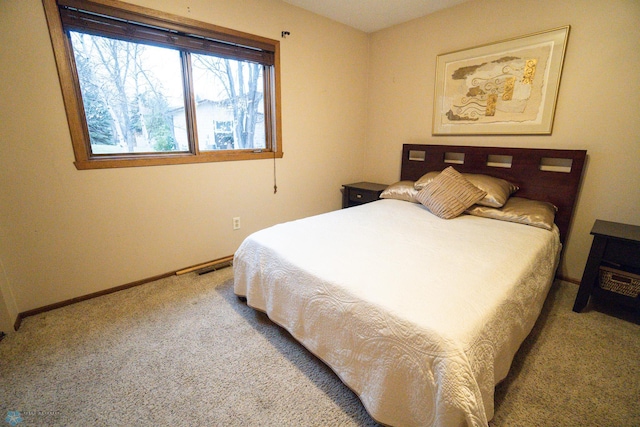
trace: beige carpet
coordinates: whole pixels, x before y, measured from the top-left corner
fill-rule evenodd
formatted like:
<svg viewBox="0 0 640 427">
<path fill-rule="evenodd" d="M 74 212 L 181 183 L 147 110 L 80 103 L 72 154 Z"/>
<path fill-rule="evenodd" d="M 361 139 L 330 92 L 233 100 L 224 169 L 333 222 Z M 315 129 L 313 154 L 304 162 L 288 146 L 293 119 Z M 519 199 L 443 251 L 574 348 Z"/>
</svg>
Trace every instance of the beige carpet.
<svg viewBox="0 0 640 427">
<path fill-rule="evenodd" d="M 0 424 L 8 414 L 22 421 L 15 425 L 116 426 L 360 426 L 375 425 L 353 393 L 325 366 L 263 315 L 245 306 L 232 293 L 232 272 L 229 268 L 200 276 L 194 273 L 172 277 L 24 319 L 21 329 L 0 342 Z M 578 287 L 558 281 L 553 287 L 540 320 L 518 354 L 508 378 L 497 387 L 496 415 L 490 426 L 640 426 L 640 325 L 594 310 L 579 315 L 570 311 Z"/>
</svg>

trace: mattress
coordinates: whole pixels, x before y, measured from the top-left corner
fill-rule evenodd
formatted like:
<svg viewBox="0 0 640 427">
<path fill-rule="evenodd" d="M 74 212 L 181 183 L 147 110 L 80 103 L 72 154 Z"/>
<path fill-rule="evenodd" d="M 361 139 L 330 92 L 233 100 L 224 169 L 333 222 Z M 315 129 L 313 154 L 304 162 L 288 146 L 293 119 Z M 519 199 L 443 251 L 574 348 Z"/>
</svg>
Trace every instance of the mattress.
<svg viewBox="0 0 640 427">
<path fill-rule="evenodd" d="M 539 314 L 553 279 L 561 247 L 557 229 L 550 231 L 525 225 L 465 215 L 449 220 L 439 219 L 419 204 L 397 200 L 385 199 L 364 205 L 281 224 L 256 232 L 244 240 L 234 256 L 234 290 L 237 295 L 246 297 L 248 305 L 262 311 L 322 360 L 357 394 L 372 417 L 382 423 L 394 426 L 486 426 L 493 415 L 494 386 L 507 375 L 515 353 L 532 328 Z"/>
</svg>

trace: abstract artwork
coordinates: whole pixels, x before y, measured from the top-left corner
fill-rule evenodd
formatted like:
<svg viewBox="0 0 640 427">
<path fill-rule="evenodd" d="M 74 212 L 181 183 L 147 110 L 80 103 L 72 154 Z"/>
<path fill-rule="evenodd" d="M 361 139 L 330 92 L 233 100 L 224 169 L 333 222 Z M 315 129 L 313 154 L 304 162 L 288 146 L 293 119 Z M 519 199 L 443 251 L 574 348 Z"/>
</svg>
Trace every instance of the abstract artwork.
<svg viewBox="0 0 640 427">
<path fill-rule="evenodd" d="M 513 39 L 440 55 L 437 58 L 433 121 L 433 135 L 545 134 L 551 133 L 565 50 L 570 26 L 560 28 Z"/>
</svg>

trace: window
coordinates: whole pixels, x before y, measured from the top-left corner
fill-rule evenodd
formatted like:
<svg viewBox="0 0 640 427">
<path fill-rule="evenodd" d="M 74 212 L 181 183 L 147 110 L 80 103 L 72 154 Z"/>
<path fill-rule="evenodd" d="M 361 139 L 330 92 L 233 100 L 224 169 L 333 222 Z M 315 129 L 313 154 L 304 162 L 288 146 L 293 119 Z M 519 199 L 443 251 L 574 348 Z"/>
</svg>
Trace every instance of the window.
<svg viewBox="0 0 640 427">
<path fill-rule="evenodd" d="M 55 55 L 78 169 L 140 166 L 282 157 L 279 105 L 279 42 L 115 1 L 43 0 Z"/>
</svg>

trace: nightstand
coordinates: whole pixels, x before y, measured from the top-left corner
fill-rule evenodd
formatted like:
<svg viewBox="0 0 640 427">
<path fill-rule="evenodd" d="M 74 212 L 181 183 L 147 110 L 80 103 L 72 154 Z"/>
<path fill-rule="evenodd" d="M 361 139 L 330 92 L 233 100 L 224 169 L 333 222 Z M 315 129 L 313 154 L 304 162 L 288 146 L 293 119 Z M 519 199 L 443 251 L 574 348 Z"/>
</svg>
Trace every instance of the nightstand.
<svg viewBox="0 0 640 427">
<path fill-rule="evenodd" d="M 640 314 L 640 296 L 637 291 L 640 286 L 640 226 L 630 225 L 600 220 L 596 220 L 591 231 L 594 238 L 574 305 L 573 311 L 580 312 L 586 305 L 591 295 L 597 298 L 636 309 Z"/>
<path fill-rule="evenodd" d="M 342 207 L 346 208 L 372 202 L 378 200 L 380 195 L 387 187 L 387 185 L 368 182 L 358 182 L 355 183 L 343 185 L 343 200 Z"/>
</svg>

